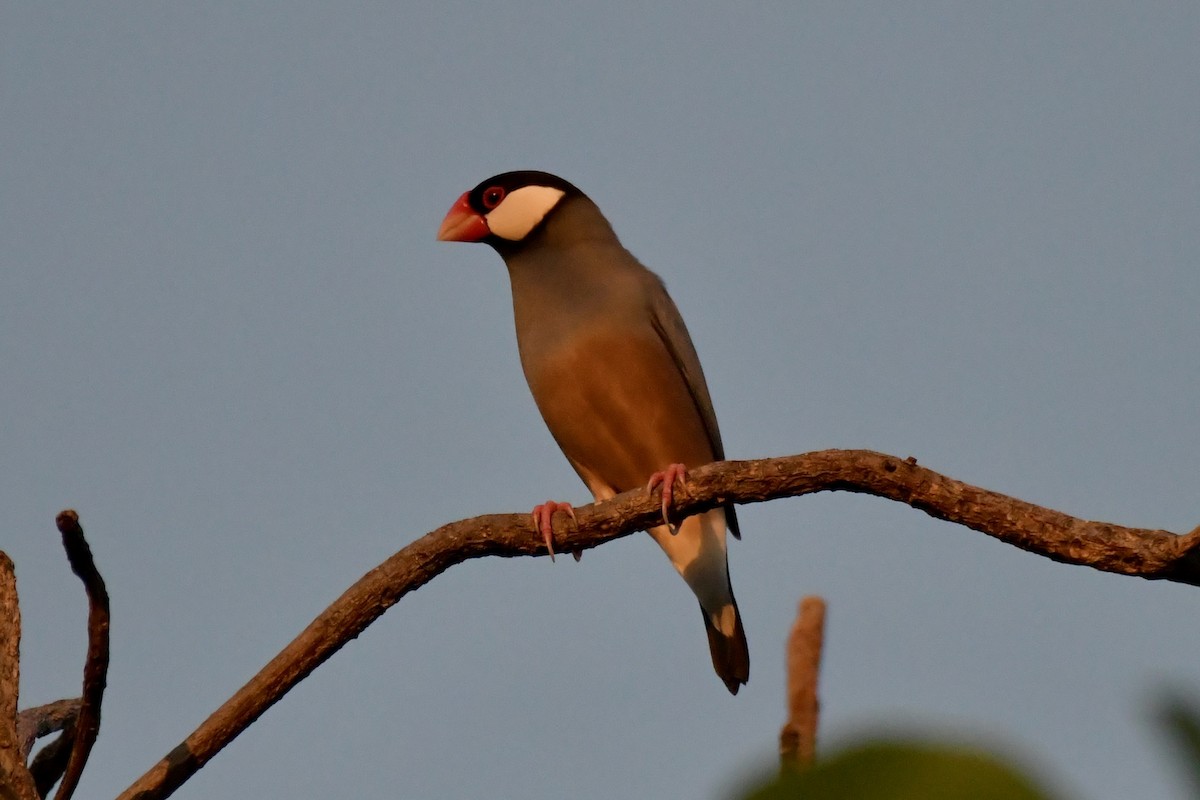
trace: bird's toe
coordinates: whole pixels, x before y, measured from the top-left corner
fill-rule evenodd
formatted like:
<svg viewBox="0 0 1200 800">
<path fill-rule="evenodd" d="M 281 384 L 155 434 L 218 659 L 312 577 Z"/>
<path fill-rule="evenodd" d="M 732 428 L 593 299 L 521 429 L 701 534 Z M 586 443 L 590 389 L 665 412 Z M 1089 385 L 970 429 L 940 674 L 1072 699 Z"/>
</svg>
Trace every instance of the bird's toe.
<svg viewBox="0 0 1200 800">
<path fill-rule="evenodd" d="M 669 464 L 665 470 L 653 473 L 650 477 L 647 486 L 647 491 L 652 493 L 656 486 L 661 485 L 662 503 L 661 507 L 663 520 L 674 535 L 676 528 L 669 518 L 669 509 L 672 503 L 675 485 L 683 486 L 686 479 L 687 470 L 686 466 L 680 463 Z"/>
<path fill-rule="evenodd" d="M 554 561 L 555 554 L 553 546 L 553 528 L 552 517 L 558 511 L 563 511 L 573 520 L 575 520 L 575 513 L 571 504 L 552 501 L 548 501 L 533 508 L 531 515 L 533 528 L 545 544 L 552 561 Z"/>
</svg>

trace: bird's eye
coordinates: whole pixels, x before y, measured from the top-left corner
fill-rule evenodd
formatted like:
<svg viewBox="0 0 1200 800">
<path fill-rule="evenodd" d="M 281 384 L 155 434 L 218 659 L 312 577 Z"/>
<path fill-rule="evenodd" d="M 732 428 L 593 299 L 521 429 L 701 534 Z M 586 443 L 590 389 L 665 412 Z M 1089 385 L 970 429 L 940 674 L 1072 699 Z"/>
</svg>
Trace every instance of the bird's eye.
<svg viewBox="0 0 1200 800">
<path fill-rule="evenodd" d="M 497 186 L 489 188 L 483 192 L 482 199 L 483 205 L 490 210 L 496 208 L 504 198 L 505 194 L 505 188 Z"/>
</svg>

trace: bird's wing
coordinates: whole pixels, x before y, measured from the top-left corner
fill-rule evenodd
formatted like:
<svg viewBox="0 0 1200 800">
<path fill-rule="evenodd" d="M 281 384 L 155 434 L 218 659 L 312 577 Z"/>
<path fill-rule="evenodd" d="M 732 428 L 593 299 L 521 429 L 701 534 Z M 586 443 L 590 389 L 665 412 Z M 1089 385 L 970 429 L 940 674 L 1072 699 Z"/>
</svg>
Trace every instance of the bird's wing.
<svg viewBox="0 0 1200 800">
<path fill-rule="evenodd" d="M 724 460 L 725 456 L 715 412 L 703 373 L 699 358 L 681 315 L 668 294 L 662 280 L 651 274 L 652 279 L 649 294 L 651 324 L 685 382 L 695 408 L 701 418 L 715 460 Z M 741 539 L 740 532 L 733 505 L 729 504 L 725 508 L 727 525 L 735 538 Z"/>
</svg>

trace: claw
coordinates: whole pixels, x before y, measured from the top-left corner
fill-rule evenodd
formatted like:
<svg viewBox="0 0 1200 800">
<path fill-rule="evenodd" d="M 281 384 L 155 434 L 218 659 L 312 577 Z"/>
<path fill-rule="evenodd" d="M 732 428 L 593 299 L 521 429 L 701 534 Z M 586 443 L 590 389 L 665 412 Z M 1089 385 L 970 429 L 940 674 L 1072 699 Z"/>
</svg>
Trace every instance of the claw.
<svg viewBox="0 0 1200 800">
<path fill-rule="evenodd" d="M 676 533 L 676 527 L 669 519 L 668 512 L 673 499 L 673 494 L 675 483 L 683 488 L 685 482 L 687 470 L 684 464 L 675 463 L 668 466 L 664 471 L 656 472 L 651 475 L 647 485 L 647 491 L 652 493 L 655 487 L 661 484 L 662 503 L 661 507 L 663 521 L 669 527 L 672 534 Z"/>
<path fill-rule="evenodd" d="M 574 522 L 576 518 L 573 507 L 568 503 L 560 503 L 553 501 L 547 501 L 546 503 L 535 506 L 531 513 L 531 517 L 534 530 L 541 536 L 547 548 L 552 562 L 556 559 L 553 547 L 553 533 L 552 516 L 558 511 L 564 511 Z"/>
</svg>

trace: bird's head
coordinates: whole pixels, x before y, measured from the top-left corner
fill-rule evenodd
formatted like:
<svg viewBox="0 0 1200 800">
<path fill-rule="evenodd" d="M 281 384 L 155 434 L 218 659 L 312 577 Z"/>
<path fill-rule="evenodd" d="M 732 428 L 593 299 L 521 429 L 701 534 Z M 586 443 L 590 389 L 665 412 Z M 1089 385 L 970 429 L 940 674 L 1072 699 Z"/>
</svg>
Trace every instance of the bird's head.
<svg viewBox="0 0 1200 800">
<path fill-rule="evenodd" d="M 566 197 L 582 194 L 572 184 L 552 174 L 536 171 L 515 171 L 501 174 L 485 180 L 459 198 L 444 218 L 437 237 L 440 241 L 486 242 L 495 245 L 521 242 L 538 227 L 551 211 Z"/>
</svg>

